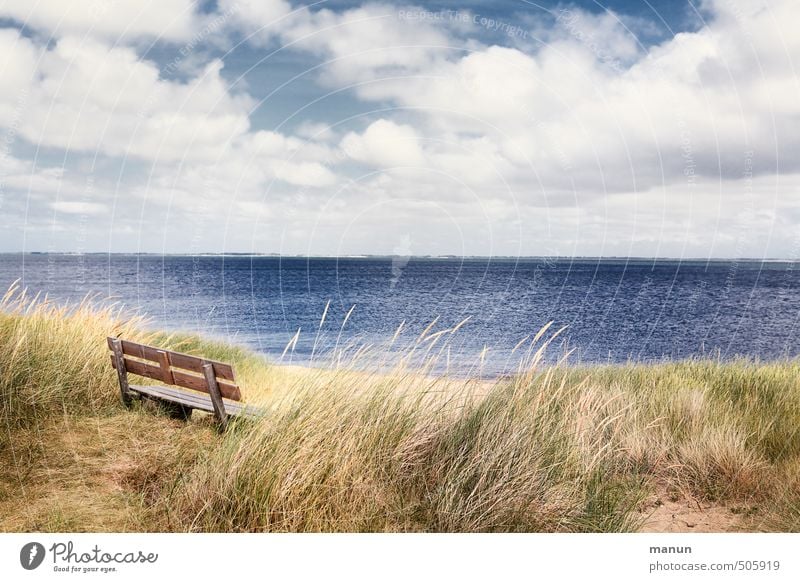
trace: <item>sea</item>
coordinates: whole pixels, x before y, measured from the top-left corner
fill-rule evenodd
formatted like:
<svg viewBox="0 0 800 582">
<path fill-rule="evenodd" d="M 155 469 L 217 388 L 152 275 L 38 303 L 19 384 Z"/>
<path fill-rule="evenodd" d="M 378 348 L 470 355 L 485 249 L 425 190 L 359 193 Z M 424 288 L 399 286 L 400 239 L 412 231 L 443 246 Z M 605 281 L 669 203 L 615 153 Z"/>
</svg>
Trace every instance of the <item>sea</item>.
<svg viewBox="0 0 800 582">
<path fill-rule="evenodd" d="M 569 364 L 652 362 L 689 358 L 776 360 L 800 356 L 800 262 L 771 260 L 684 260 L 611 258 L 303 257 L 228 255 L 0 254 L 0 287 L 7 288 L 15 282 L 32 294 L 41 293 L 54 302 L 73 305 L 87 298 L 99 304 L 111 303 L 125 315 L 143 315 L 149 328 L 189 332 L 248 346 L 271 361 L 322 367 L 343 361 L 358 365 L 384 364 L 398 358 L 454 374 L 497 376 L 517 371 L 545 339 L 552 338 L 544 359 L 564 359 Z M 533 337 L 549 323 L 546 333 L 533 345 Z"/>
</svg>

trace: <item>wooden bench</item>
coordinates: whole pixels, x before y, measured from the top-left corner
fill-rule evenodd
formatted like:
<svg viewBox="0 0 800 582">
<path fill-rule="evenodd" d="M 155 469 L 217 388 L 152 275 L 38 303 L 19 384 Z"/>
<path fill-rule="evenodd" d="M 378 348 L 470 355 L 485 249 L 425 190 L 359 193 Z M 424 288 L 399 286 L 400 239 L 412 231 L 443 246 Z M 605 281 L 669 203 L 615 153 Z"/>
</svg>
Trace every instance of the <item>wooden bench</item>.
<svg viewBox="0 0 800 582">
<path fill-rule="evenodd" d="M 165 350 L 116 338 L 107 337 L 108 345 L 112 352 L 111 359 L 118 376 L 122 401 L 127 407 L 131 406 L 134 398 L 145 398 L 155 400 L 174 418 L 190 419 L 193 408 L 213 413 L 222 431 L 226 428 L 229 416 L 260 417 L 264 411 L 241 403 L 241 392 L 235 380 L 234 370 L 231 365 L 185 354 Z M 164 385 L 143 386 L 129 384 L 127 377 L 129 373 L 161 381 Z"/>
</svg>

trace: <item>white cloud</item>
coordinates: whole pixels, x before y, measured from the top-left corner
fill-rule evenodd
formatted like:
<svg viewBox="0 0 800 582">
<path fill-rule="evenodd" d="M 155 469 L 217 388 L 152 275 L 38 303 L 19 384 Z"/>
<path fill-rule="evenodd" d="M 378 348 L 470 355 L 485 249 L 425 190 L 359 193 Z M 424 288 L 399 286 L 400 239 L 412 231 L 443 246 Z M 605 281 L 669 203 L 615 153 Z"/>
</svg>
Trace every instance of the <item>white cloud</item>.
<svg viewBox="0 0 800 582">
<path fill-rule="evenodd" d="M 96 215 L 106 213 L 109 209 L 103 204 L 92 202 L 66 201 L 56 201 L 51 204 L 51 207 L 58 212 L 67 214 L 84 215 Z"/>
<path fill-rule="evenodd" d="M 275 249 L 285 234 L 294 253 L 308 250 L 308 231 L 320 219 L 313 239 L 322 252 L 340 245 L 349 252 L 375 252 L 375 231 L 413 237 L 415 252 L 536 252 L 627 254 L 765 254 L 790 251 L 800 217 L 796 193 L 800 145 L 800 35 L 794 34 L 800 6 L 791 0 L 705 1 L 706 26 L 644 48 L 634 35 L 648 24 L 614 13 L 591 14 L 572 8 L 556 22 L 543 19 L 535 33 L 547 43 L 535 49 L 509 39 L 508 46 L 487 46 L 472 36 L 476 27 L 400 17 L 403 7 L 379 2 L 345 10 L 294 8 L 286 1 L 220 0 L 217 15 L 202 15 L 186 2 L 165 2 L 158 18 L 143 20 L 128 12 L 124 26 L 117 13 L 106 15 L 97 27 L 84 17 L 88 4 L 6 3 L 1 10 L 56 40 L 48 44 L 0 29 L 0 125 L 18 141 L 56 150 L 143 161 L 136 171 L 127 170 L 115 194 L 132 216 L 156 204 L 168 207 L 175 217 L 227 216 L 232 230 L 213 243 L 251 238 Z M 261 51 L 268 46 L 301 53 L 325 89 L 342 89 L 362 106 L 363 119 L 340 120 L 337 108 L 300 124 L 293 135 L 251 127 L 256 100 L 226 83 L 220 61 L 194 62 L 182 81 L 166 80 L 155 62 L 143 58 L 129 45 L 136 39 L 160 38 L 177 42 L 194 38 L 201 23 L 226 13 L 226 35 L 233 28 Z M 39 202 L 50 192 L 61 215 L 107 202 L 100 187 L 87 195 L 75 167 L 34 169 L 6 156 L 2 170 L 5 190 L 32 195 Z M 731 230 L 754 199 L 752 238 Z M 127 10 L 151 11 L 156 4 L 123 3 Z M 257 229 L 251 210 L 270 226 Z M 430 224 L 448 224 L 441 232 Z"/>
<path fill-rule="evenodd" d="M 233 95 L 220 74 L 222 62 L 212 60 L 201 74 L 185 83 L 161 79 L 155 63 L 140 59 L 132 49 L 120 47 L 113 48 L 97 41 L 65 37 L 45 51 L 17 33 L 4 30 L 0 36 L 0 44 L 4 47 L 14 91 L 8 91 L 0 103 L 0 123 L 10 124 L 17 110 L 17 134 L 34 144 L 78 151 L 91 151 L 114 156 L 131 156 L 150 159 L 202 159 L 216 156 L 224 144 L 248 131 L 251 100 L 247 95 Z M 27 75 L 18 71 L 27 67 Z"/>
<path fill-rule="evenodd" d="M 438 48 L 417 47 L 422 53 L 412 51 L 406 59 L 393 52 L 419 35 L 434 34 L 423 25 L 407 37 L 403 22 L 396 22 L 398 33 L 384 33 L 380 23 L 391 23 L 391 17 L 377 19 L 378 9 L 312 17 L 288 36 L 309 35 L 310 40 L 298 45 L 335 61 L 322 76 L 325 83 L 336 78 L 341 86 L 358 81 L 355 92 L 362 99 L 395 105 L 418 112 L 412 124 L 405 113 L 403 122 L 427 144 L 445 137 L 469 140 L 477 134 L 497 144 L 498 164 L 513 163 L 506 176 L 510 182 L 529 181 L 534 174 L 544 187 L 587 189 L 598 193 L 635 190 L 684 181 L 687 163 L 696 175 L 729 177 L 742 176 L 746 152 L 752 150 L 755 173 L 800 170 L 800 100 L 795 98 L 800 89 L 795 63 L 800 61 L 800 43 L 789 25 L 800 17 L 800 5 L 786 0 L 772 3 L 754 2 L 731 8 L 726 2 L 714 2 L 708 25 L 696 32 L 684 33 L 644 51 L 615 15 L 594 16 L 580 12 L 577 22 L 552 34 L 552 42 L 531 55 L 509 47 L 478 47 L 464 55 L 444 49 L 449 41 L 438 41 Z M 382 161 L 380 151 L 394 147 L 395 140 L 372 140 L 368 148 L 351 134 L 343 144 L 359 159 L 371 165 L 389 164 L 392 156 Z M 364 26 L 364 34 L 331 35 L 316 31 L 338 25 L 354 31 Z M 366 61 L 358 46 L 362 42 L 376 49 L 365 53 L 376 62 Z M 474 167 L 472 158 L 464 157 L 464 173 Z M 683 141 L 690 140 L 691 160 L 687 160 Z M 453 162 L 453 156 L 439 156 L 438 160 Z M 441 169 L 457 171 L 451 162 Z"/>
<path fill-rule="evenodd" d="M 142 37 L 172 41 L 188 40 L 200 26 L 202 22 L 196 11 L 197 2 L 190 0 L 34 0 L 4 0 L 0 5 L 0 18 L 7 18 L 53 37 L 92 35 L 115 42 L 122 42 Z"/>
<path fill-rule="evenodd" d="M 291 5 L 283 0 L 219 0 L 219 10 L 222 14 L 229 13 L 232 17 L 232 24 L 247 34 L 250 41 L 259 44 L 263 44 L 278 34 L 278 28 L 284 26 L 284 20 L 292 11 Z"/>
<path fill-rule="evenodd" d="M 350 158 L 369 164 L 377 166 L 418 166 L 424 164 L 424 156 L 419 143 L 420 137 L 412 126 L 402 125 L 384 119 L 372 123 L 362 134 L 351 132 L 342 139 L 341 146 L 344 151 Z"/>
<path fill-rule="evenodd" d="M 16 30 L 0 28 L 0 77 L 2 81 L 0 85 L 0 126 L 9 127 L 21 123 L 22 112 L 28 100 L 28 92 L 30 87 L 40 51 L 29 41 L 20 37 Z"/>
<path fill-rule="evenodd" d="M 399 17 L 400 11 L 397 6 L 381 3 L 370 3 L 339 13 L 326 9 L 314 11 L 306 9 L 298 12 L 279 32 L 281 40 L 296 50 L 308 51 L 328 61 L 321 70 L 322 81 L 337 86 L 342 86 L 372 81 L 383 78 L 430 70 L 450 47 L 458 49 L 447 34 L 432 23 L 407 20 Z"/>
<path fill-rule="evenodd" d="M 301 186 L 321 187 L 331 185 L 336 182 L 336 176 L 326 167 L 320 163 L 310 162 L 295 163 L 291 162 L 278 163 L 275 169 L 275 177 L 290 184 Z"/>
</svg>

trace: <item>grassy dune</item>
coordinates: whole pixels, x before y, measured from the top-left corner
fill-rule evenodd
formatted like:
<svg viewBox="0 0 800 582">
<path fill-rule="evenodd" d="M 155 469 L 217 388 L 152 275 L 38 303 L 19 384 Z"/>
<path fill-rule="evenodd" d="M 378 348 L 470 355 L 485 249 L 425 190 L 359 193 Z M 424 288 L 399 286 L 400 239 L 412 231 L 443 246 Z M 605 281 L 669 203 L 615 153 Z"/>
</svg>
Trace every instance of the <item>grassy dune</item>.
<svg viewBox="0 0 800 582">
<path fill-rule="evenodd" d="M 548 332 L 533 344 L 527 366 L 516 377 L 491 383 L 428 377 L 411 371 L 399 360 L 394 370 L 369 373 L 344 365 L 326 370 L 301 370 L 271 365 L 243 349 L 186 336 L 147 332 L 141 320 L 121 318 L 116 309 L 85 304 L 67 310 L 12 290 L 2 302 L 0 318 L 0 531 L 630 531 L 668 527 L 656 519 L 667 508 L 696 506 L 700 513 L 719 517 L 709 529 L 757 531 L 800 531 L 800 364 L 796 361 L 773 363 L 699 361 L 587 368 L 541 365 L 539 351 L 547 345 Z M 245 398 L 271 410 L 264 422 L 237 422 L 222 438 L 216 434 L 209 417 L 198 414 L 186 425 L 143 406 L 127 412 L 118 402 L 118 388 L 104 339 L 110 334 L 235 363 Z M 429 332 L 418 341 L 420 351 L 445 337 Z"/>
</svg>

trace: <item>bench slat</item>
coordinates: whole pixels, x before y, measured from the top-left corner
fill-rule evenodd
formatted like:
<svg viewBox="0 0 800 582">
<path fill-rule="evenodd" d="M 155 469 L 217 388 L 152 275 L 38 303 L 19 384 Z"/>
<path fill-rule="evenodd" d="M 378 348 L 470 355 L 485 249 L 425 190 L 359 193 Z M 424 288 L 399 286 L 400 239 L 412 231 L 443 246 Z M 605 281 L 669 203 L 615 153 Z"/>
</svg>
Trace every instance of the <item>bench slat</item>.
<svg viewBox="0 0 800 582">
<path fill-rule="evenodd" d="M 209 393 L 209 388 L 204 378 L 196 376 L 177 370 L 173 370 L 173 378 L 176 385 L 200 391 L 205 393 Z M 218 381 L 218 386 L 223 397 L 233 400 L 241 400 L 241 393 L 239 388 L 236 384 L 231 384 L 226 382 Z"/>
<path fill-rule="evenodd" d="M 160 367 L 146 363 L 126 358 L 124 359 L 126 371 L 135 374 L 156 380 L 161 381 L 162 377 Z M 112 366 L 116 369 L 117 364 L 115 358 L 112 357 Z"/>
<path fill-rule="evenodd" d="M 147 386 L 131 385 L 130 389 L 135 392 L 151 397 L 170 401 L 177 402 L 187 407 L 202 410 L 210 413 L 214 412 L 213 405 L 209 396 L 187 392 L 179 389 L 166 386 Z M 250 405 L 246 405 L 230 400 L 224 400 L 225 409 L 227 414 L 252 418 L 263 416 L 264 412 L 262 409 Z"/>
<path fill-rule="evenodd" d="M 208 363 L 212 364 L 216 378 L 231 382 L 235 382 L 235 376 L 233 368 L 230 364 L 223 363 L 174 352 L 168 352 L 172 366 L 188 370 L 199 374 L 203 374 L 203 364 Z"/>
<path fill-rule="evenodd" d="M 161 362 L 160 352 L 165 351 L 172 367 L 181 368 L 202 375 L 204 362 L 212 364 L 215 375 L 218 379 L 226 380 L 232 383 L 236 381 L 232 365 L 186 354 L 161 349 L 125 340 L 121 340 L 123 354 L 144 360 L 155 362 Z M 109 348 L 113 350 L 112 338 L 108 337 Z"/>
<path fill-rule="evenodd" d="M 131 389 L 136 392 L 150 396 L 172 401 L 194 408 L 201 409 L 209 412 L 213 412 L 213 408 L 209 397 L 204 397 L 200 395 L 195 396 L 187 392 L 164 386 L 142 386 L 132 385 Z"/>
<path fill-rule="evenodd" d="M 163 381 L 163 374 L 160 366 L 125 358 L 125 367 L 128 372 L 159 381 Z M 209 391 L 205 378 L 186 373 L 179 370 L 172 369 L 172 379 L 175 385 L 176 385 L 206 393 Z M 241 400 L 241 393 L 239 387 L 228 382 L 218 381 L 218 386 L 223 397 L 233 400 Z M 112 365 L 116 370 L 116 362 L 113 356 L 111 357 Z"/>
</svg>

